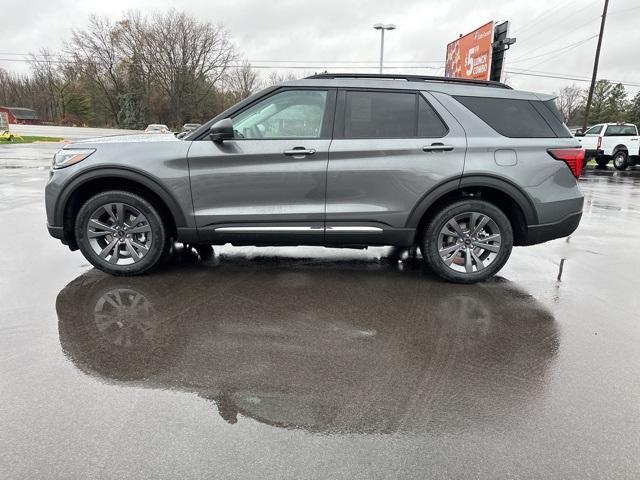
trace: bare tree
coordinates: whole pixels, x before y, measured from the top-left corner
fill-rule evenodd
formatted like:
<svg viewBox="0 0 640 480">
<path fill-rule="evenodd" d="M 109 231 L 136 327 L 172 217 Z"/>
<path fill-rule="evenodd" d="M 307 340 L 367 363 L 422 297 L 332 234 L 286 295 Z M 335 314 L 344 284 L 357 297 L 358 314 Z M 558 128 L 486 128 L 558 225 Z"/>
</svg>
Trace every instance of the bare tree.
<svg viewBox="0 0 640 480">
<path fill-rule="evenodd" d="M 564 119 L 567 124 L 574 118 L 576 112 L 583 107 L 584 101 L 584 93 L 577 85 L 573 84 L 574 85 L 567 86 L 560 89 L 557 95 L 556 102 L 558 108 Z"/>
<path fill-rule="evenodd" d="M 122 48 L 127 57 L 139 62 L 148 80 L 166 96 L 169 102 L 171 118 L 176 125 L 182 123 L 184 115 L 210 95 L 237 56 L 225 28 L 208 22 L 202 22 L 184 13 L 173 10 L 164 13 L 157 13 L 148 18 L 144 17 L 137 11 L 127 12 L 124 21 L 119 23 L 122 29 Z"/>
<path fill-rule="evenodd" d="M 39 90 L 40 94 L 45 93 L 44 98 L 40 98 L 40 114 L 55 121 L 61 121 L 65 116 L 66 96 L 71 80 L 66 74 L 65 69 L 65 62 L 59 55 L 55 55 L 47 49 L 43 47 L 38 54 L 31 54 L 31 65 L 32 75 L 31 80 Z M 45 111 L 42 111 L 43 106 Z"/>
<path fill-rule="evenodd" d="M 225 89 L 229 94 L 229 102 L 235 103 L 248 97 L 254 93 L 260 88 L 260 84 L 257 72 L 252 68 L 250 63 L 245 60 L 240 66 L 231 68 L 225 82 Z"/>
<path fill-rule="evenodd" d="M 121 33 L 119 28 L 107 18 L 103 18 L 92 15 L 89 19 L 89 27 L 85 30 L 74 30 L 66 52 L 74 58 L 75 64 L 88 80 L 98 88 L 111 115 L 113 122 L 117 124 L 119 108 L 118 97 L 125 91 L 125 81 L 121 65 L 123 59 L 120 44 Z"/>
<path fill-rule="evenodd" d="M 266 86 L 271 86 L 279 84 L 288 81 L 296 80 L 299 78 L 291 72 L 284 74 L 274 71 L 267 77 L 266 82 Z"/>
</svg>

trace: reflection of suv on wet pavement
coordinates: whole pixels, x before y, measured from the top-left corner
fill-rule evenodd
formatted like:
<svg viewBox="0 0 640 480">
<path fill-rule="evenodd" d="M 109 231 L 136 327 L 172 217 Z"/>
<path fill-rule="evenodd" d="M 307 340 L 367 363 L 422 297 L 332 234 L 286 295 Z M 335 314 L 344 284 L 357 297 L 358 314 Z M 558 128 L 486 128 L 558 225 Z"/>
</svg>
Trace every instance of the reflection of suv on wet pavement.
<svg viewBox="0 0 640 480">
<path fill-rule="evenodd" d="M 93 265 L 115 275 L 131 275 L 146 272 L 158 264 L 173 240 L 192 244 L 368 246 L 375 245 L 420 246 L 425 261 L 440 277 L 457 282 L 475 282 L 495 274 L 506 262 L 514 245 L 530 245 L 571 234 L 580 222 L 583 200 L 577 183 L 585 153 L 563 124 L 551 96 L 513 90 L 500 83 L 427 77 L 342 74 L 324 74 L 271 87 L 235 105 L 180 140 L 170 136 L 133 135 L 81 141 L 67 146 L 56 154 L 45 193 L 49 233 L 74 249 L 78 248 Z"/>
<path fill-rule="evenodd" d="M 595 158 L 597 164 L 602 167 L 606 166 L 612 159 L 614 167 L 619 170 L 625 170 L 628 166 L 636 164 L 640 162 L 640 143 L 637 126 L 633 124 L 615 123 L 608 123 L 595 125 L 583 132 L 576 132 L 576 136 L 586 151 L 586 158 Z"/>
</svg>

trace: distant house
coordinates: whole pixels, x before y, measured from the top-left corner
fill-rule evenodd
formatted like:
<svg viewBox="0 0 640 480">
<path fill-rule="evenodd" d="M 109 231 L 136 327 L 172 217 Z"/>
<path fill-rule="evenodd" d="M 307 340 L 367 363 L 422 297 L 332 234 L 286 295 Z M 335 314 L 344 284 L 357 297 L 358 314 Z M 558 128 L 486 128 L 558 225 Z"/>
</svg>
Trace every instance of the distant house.
<svg viewBox="0 0 640 480">
<path fill-rule="evenodd" d="M 0 112 L 5 112 L 8 114 L 9 124 L 39 124 L 40 120 L 38 115 L 36 111 L 32 109 L 21 107 L 8 107 L 0 106 Z"/>
</svg>

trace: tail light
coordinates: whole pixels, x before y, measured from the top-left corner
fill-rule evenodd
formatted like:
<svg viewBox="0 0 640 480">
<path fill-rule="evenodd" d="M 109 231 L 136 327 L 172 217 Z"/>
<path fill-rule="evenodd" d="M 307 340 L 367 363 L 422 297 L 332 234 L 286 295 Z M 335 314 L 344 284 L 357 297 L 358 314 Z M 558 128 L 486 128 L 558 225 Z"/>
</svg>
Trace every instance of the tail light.
<svg viewBox="0 0 640 480">
<path fill-rule="evenodd" d="M 585 150 L 582 148 L 561 148 L 559 149 L 549 149 L 548 152 L 554 159 L 564 161 L 576 178 L 580 177 L 583 168 L 585 155 Z"/>
<path fill-rule="evenodd" d="M 602 136 L 599 135 L 597 141 L 596 150 L 600 150 L 602 145 Z"/>
</svg>

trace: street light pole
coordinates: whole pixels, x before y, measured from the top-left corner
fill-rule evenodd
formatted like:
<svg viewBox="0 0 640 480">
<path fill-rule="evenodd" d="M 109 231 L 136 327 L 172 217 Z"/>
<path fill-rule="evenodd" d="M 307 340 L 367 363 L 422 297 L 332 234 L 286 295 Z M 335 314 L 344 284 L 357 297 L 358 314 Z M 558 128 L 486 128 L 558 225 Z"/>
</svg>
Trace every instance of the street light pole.
<svg viewBox="0 0 640 480">
<path fill-rule="evenodd" d="M 378 23 L 372 26 L 375 30 L 380 30 L 381 34 L 380 58 L 379 73 L 382 74 L 383 70 L 384 45 L 384 36 L 385 30 L 393 30 L 397 27 L 393 24 L 386 24 Z"/>
</svg>

